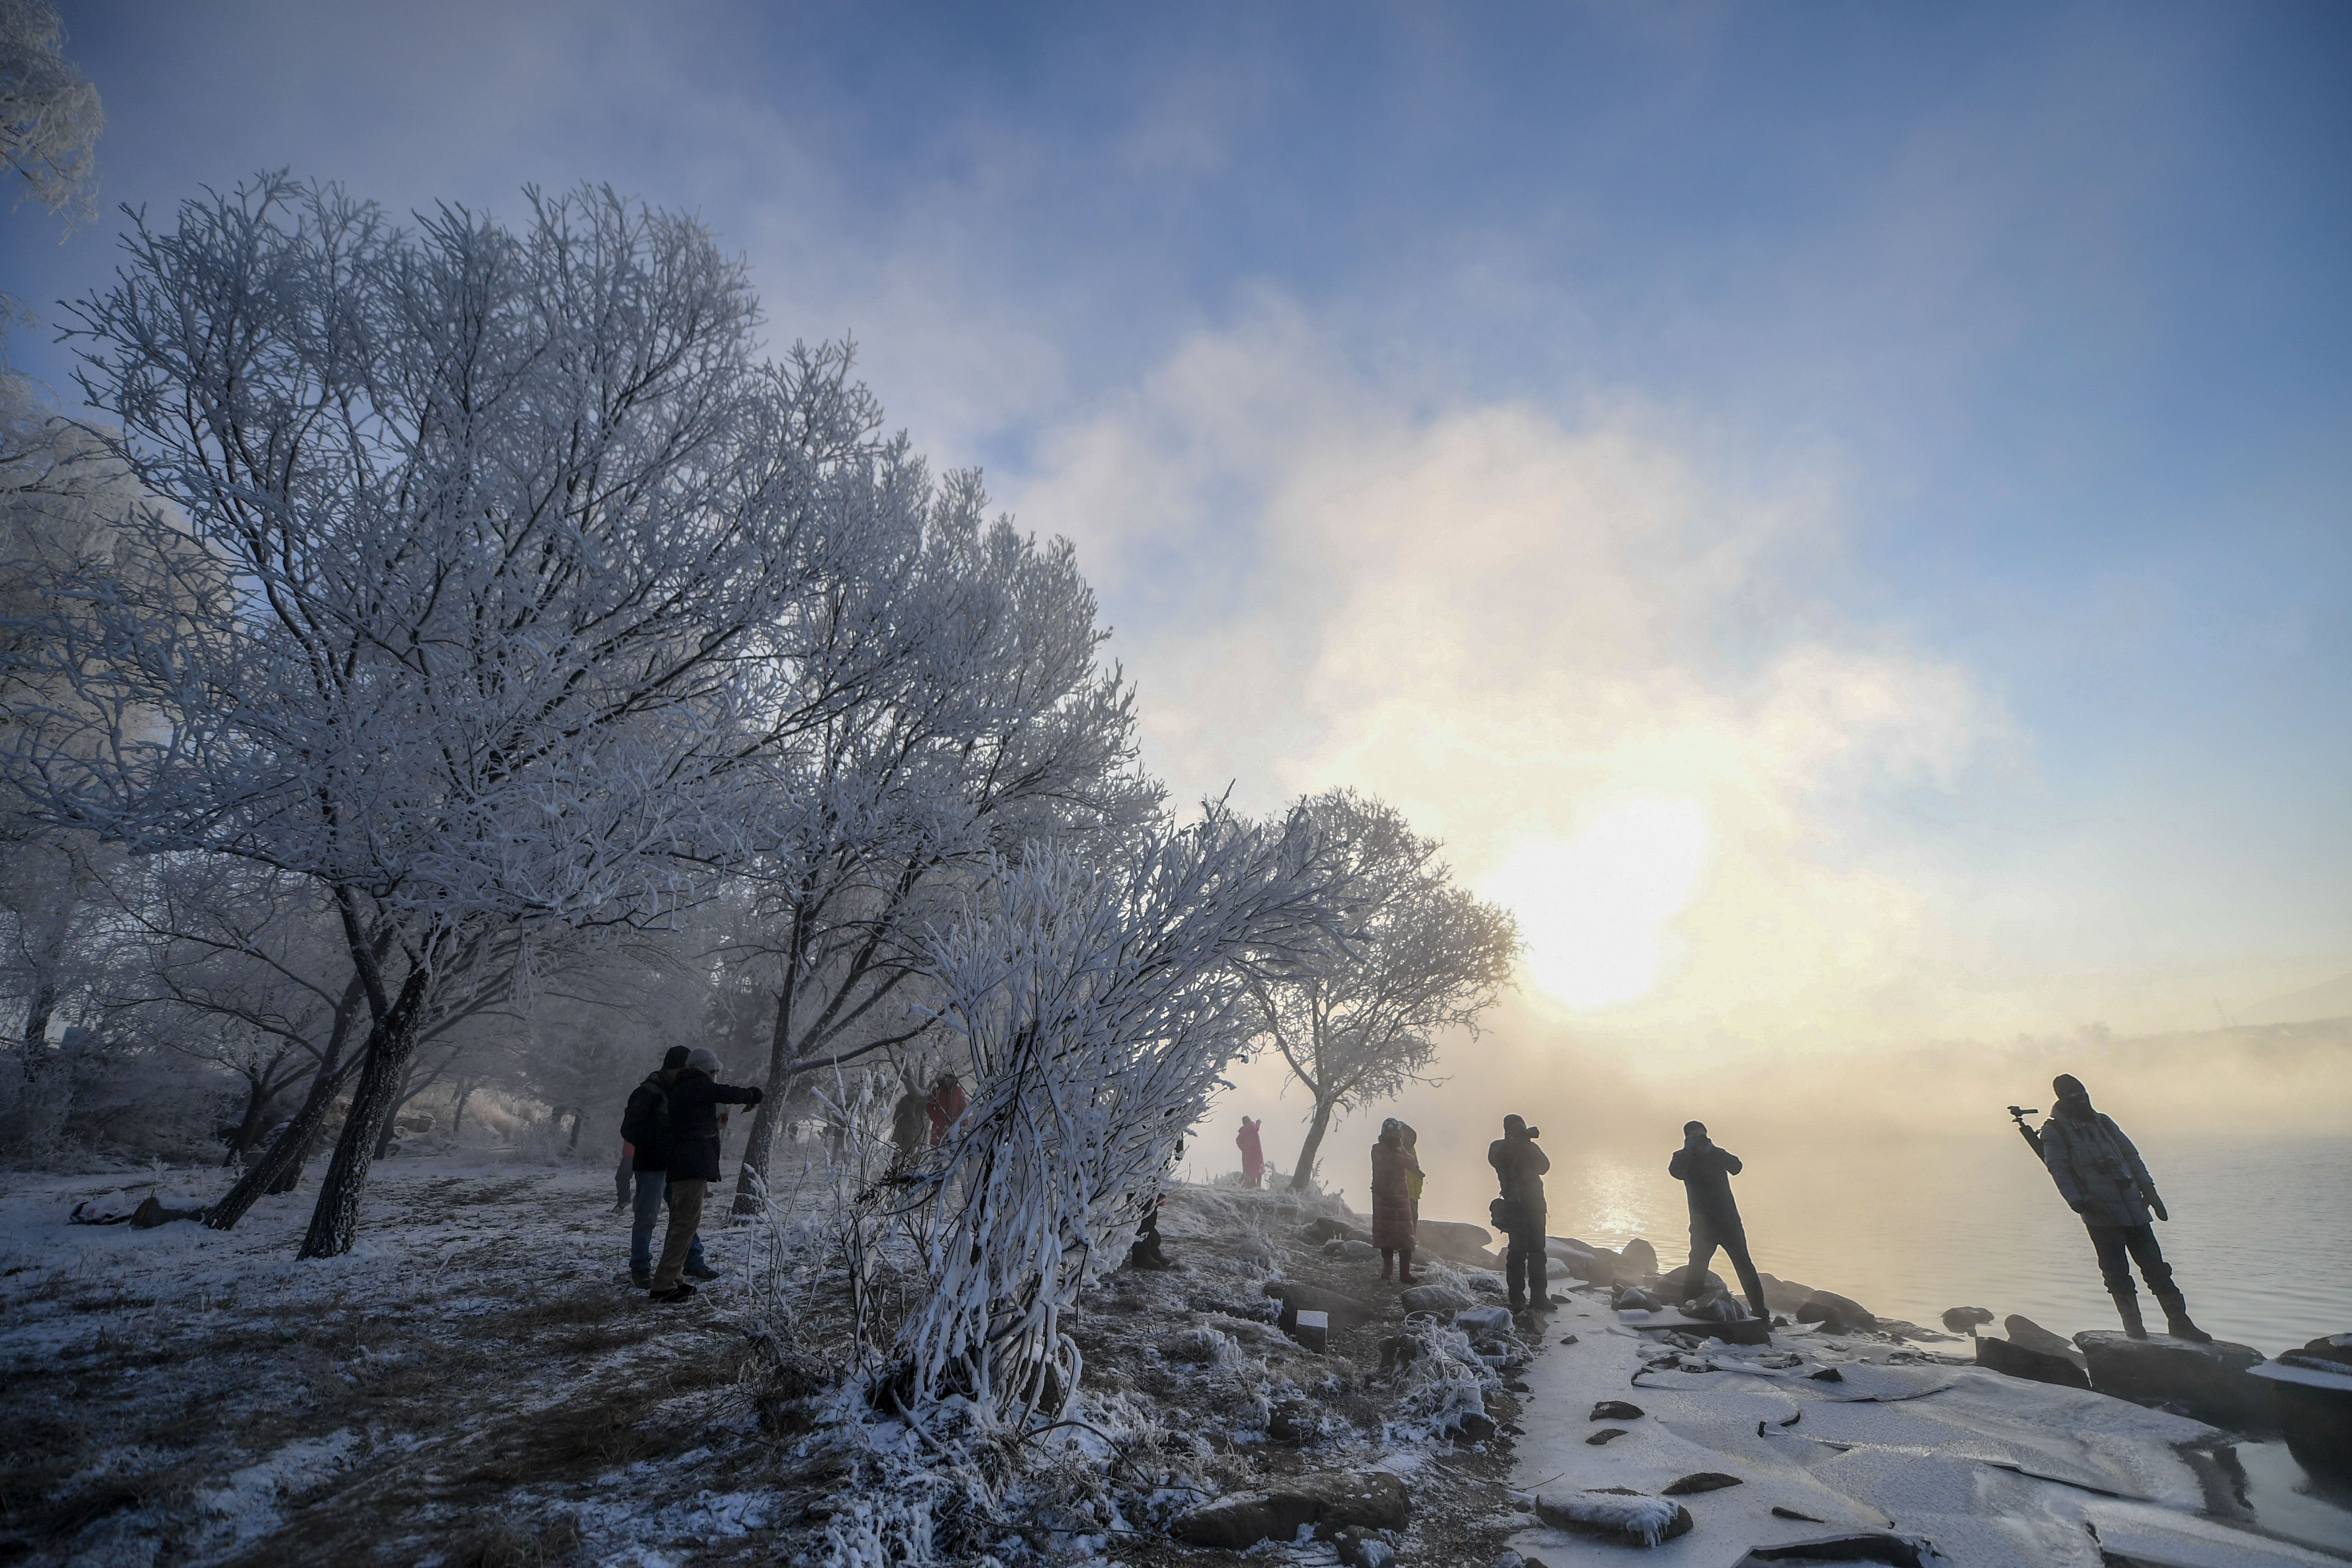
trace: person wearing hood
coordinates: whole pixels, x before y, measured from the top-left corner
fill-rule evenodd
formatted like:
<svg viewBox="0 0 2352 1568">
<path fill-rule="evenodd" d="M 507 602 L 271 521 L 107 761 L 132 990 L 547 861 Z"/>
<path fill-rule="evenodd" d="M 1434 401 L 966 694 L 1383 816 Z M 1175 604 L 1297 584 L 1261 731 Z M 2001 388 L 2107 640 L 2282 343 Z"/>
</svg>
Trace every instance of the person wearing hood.
<svg viewBox="0 0 2352 1568">
<path fill-rule="evenodd" d="M 1731 1191 L 1729 1178 L 1743 1170 L 1740 1159 L 1712 1143 L 1704 1123 L 1694 1120 L 1685 1124 L 1685 1142 L 1670 1160 L 1669 1174 L 1685 1184 L 1689 1217 L 1691 1249 L 1683 1294 L 1695 1298 L 1701 1292 L 1714 1254 L 1720 1247 L 1731 1265 L 1757 1319 L 1768 1324 L 1772 1319 L 1759 1278 L 1748 1249 L 1743 1223 Z"/>
<path fill-rule="evenodd" d="M 911 1081 L 893 1107 L 891 1137 L 894 1150 L 894 1166 L 903 1166 L 915 1159 L 926 1144 L 929 1122 L 925 1093 Z"/>
<path fill-rule="evenodd" d="M 2102 1275 L 2129 1338 L 2147 1338 L 2130 1269 L 2134 1260 L 2166 1315 L 2168 1334 L 2201 1344 L 2212 1339 L 2189 1318 L 2184 1299 L 2155 1237 L 2151 1218 L 2168 1220 L 2168 1212 L 2137 1151 L 2111 1118 L 2095 1110 L 2082 1082 L 2071 1074 L 2053 1079 L 2056 1102 L 2037 1135 L 2040 1154 L 2063 1198 L 2083 1220 L 2093 1243 Z"/>
<path fill-rule="evenodd" d="M 1256 1189 L 1262 1185 L 1265 1165 L 1261 1134 L 1262 1122 L 1244 1115 L 1235 1141 L 1242 1156 L 1242 1182 L 1246 1188 Z"/>
<path fill-rule="evenodd" d="M 709 1048 L 695 1048 L 669 1087 L 670 1142 L 668 1158 L 669 1220 L 660 1260 L 650 1284 L 651 1300 L 670 1303 L 685 1300 L 696 1292 L 682 1278 L 709 1188 L 719 1177 L 720 1137 L 718 1107 L 722 1104 L 757 1106 L 764 1096 L 759 1088 L 725 1085 L 715 1081 L 721 1064 Z"/>
<path fill-rule="evenodd" d="M 1381 1250 L 1383 1281 L 1391 1278 L 1392 1267 L 1402 1284 L 1416 1283 L 1411 1266 L 1415 1244 L 1415 1226 L 1410 1177 L 1419 1170 L 1412 1152 L 1404 1141 L 1402 1124 L 1393 1118 L 1384 1120 L 1379 1140 L 1371 1148 L 1372 1244 Z"/>
<path fill-rule="evenodd" d="M 1549 1155 L 1536 1144 L 1540 1130 L 1528 1127 L 1522 1118 L 1513 1113 L 1504 1119 L 1504 1137 L 1490 1143 L 1489 1163 L 1497 1173 L 1501 1195 L 1491 1204 L 1490 1213 L 1496 1226 L 1507 1234 L 1507 1280 L 1510 1308 L 1516 1312 L 1530 1306 L 1544 1309 L 1555 1305 L 1549 1294 L 1544 1230 L 1548 1213 L 1542 1178 L 1549 1170 Z"/>
<path fill-rule="evenodd" d="M 668 1163 L 675 1125 L 671 1089 L 693 1053 L 680 1045 L 667 1049 L 661 1068 L 640 1083 L 631 1093 L 623 1118 L 625 1178 L 632 1187 L 626 1205 L 633 1209 L 629 1268 L 634 1285 L 649 1289 L 654 1274 L 653 1237 L 671 1198 Z M 686 1279 L 715 1279 L 718 1272 L 708 1265 L 698 1234 L 692 1235 L 681 1270 Z"/>
</svg>

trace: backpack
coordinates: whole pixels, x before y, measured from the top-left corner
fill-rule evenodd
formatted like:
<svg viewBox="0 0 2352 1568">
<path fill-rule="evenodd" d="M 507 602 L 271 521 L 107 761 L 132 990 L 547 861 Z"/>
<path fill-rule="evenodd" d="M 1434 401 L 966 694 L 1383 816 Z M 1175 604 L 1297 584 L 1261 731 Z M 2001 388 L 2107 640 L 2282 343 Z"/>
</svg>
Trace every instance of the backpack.
<svg viewBox="0 0 2352 1568">
<path fill-rule="evenodd" d="M 667 1152 L 670 1141 L 671 1108 L 667 1085 L 657 1073 L 650 1076 L 633 1091 L 625 1107 L 621 1128 L 621 1138 L 641 1151 Z"/>
</svg>

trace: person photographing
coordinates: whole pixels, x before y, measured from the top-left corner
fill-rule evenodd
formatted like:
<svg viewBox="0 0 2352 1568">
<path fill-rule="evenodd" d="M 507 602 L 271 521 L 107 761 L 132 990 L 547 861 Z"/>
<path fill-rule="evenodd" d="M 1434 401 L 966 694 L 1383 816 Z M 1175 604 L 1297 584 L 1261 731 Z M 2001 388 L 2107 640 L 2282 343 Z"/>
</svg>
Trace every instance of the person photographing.
<svg viewBox="0 0 2352 1568">
<path fill-rule="evenodd" d="M 1490 1143 L 1489 1163 L 1497 1173 L 1501 1192 L 1489 1209 L 1496 1225 L 1507 1235 L 1507 1280 L 1510 1309 L 1516 1312 L 1532 1306 L 1544 1310 L 1555 1305 L 1548 1292 L 1544 1231 L 1547 1215 L 1542 1176 L 1549 1171 L 1549 1156 L 1537 1143 L 1540 1130 L 1528 1127 L 1520 1116 L 1514 1114 L 1504 1118 L 1504 1137 Z"/>
<path fill-rule="evenodd" d="M 2103 1278 L 2129 1338 L 2148 1339 L 2130 1271 L 2134 1260 L 2166 1315 L 2168 1334 L 2185 1341 L 2209 1344 L 2212 1338 L 2192 1321 L 2152 1228 L 2151 1218 L 2168 1221 L 2168 1213 L 2137 1151 L 2111 1117 L 2095 1110 L 2081 1080 L 2069 1073 L 2053 1080 L 2057 1101 L 2038 1131 L 2023 1128 L 2064 1200 L 2082 1219 L 2091 1238 Z"/>
</svg>

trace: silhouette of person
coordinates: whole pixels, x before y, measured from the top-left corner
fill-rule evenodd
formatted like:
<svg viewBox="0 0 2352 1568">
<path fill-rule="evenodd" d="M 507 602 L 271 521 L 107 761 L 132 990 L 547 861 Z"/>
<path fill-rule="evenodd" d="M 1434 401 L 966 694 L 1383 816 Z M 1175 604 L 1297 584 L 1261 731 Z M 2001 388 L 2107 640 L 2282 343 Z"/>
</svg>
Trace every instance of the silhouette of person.
<svg viewBox="0 0 2352 1568">
<path fill-rule="evenodd" d="M 2101 1272 L 2129 1338 L 2147 1339 L 2131 1274 L 2133 1259 L 2165 1313 L 2168 1335 L 2195 1342 L 2211 1342 L 2211 1337 L 2189 1319 L 2183 1296 L 2156 1239 L 2150 1217 L 2169 1220 L 2168 1212 L 2137 1149 L 2111 1118 L 2095 1110 L 2082 1082 L 2072 1075 L 2061 1075 L 2053 1081 L 2057 1102 L 2039 1131 L 2038 1146 L 2044 1164 L 2065 1202 L 2081 1216 L 2093 1243 Z"/>
<path fill-rule="evenodd" d="M 1235 1141 L 1242 1156 L 1242 1179 L 1244 1186 L 1254 1189 L 1261 1187 L 1265 1168 L 1261 1134 L 1262 1121 L 1251 1119 L 1244 1114 Z"/>
<path fill-rule="evenodd" d="M 1742 1221 L 1731 1191 L 1729 1178 L 1744 1169 L 1740 1159 L 1711 1142 L 1705 1124 L 1694 1120 L 1685 1124 L 1685 1142 L 1670 1159 L 1669 1174 L 1685 1184 L 1689 1215 L 1691 1251 L 1683 1290 L 1685 1298 L 1696 1298 L 1702 1291 L 1708 1267 L 1719 1246 L 1737 1275 L 1755 1316 L 1769 1324 L 1771 1316 L 1759 1279 L 1749 1254 Z"/>
<path fill-rule="evenodd" d="M 1549 1169 L 1549 1156 L 1536 1143 L 1540 1131 L 1530 1128 L 1515 1113 L 1504 1119 L 1504 1137 L 1490 1143 L 1489 1161 L 1498 1176 L 1501 1194 L 1491 1205 L 1492 1217 L 1507 1237 L 1507 1282 L 1510 1307 L 1515 1312 L 1528 1307 L 1549 1308 L 1555 1304 L 1548 1293 L 1544 1229 L 1547 1212 L 1542 1177 Z"/>
</svg>

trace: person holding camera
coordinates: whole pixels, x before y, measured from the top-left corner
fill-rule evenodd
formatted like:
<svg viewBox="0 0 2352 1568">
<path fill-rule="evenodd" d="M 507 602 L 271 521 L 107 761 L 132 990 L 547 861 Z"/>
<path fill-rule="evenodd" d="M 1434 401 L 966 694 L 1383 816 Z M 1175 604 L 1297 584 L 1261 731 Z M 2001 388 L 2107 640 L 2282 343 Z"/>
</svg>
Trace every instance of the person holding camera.
<svg viewBox="0 0 2352 1568">
<path fill-rule="evenodd" d="M 1720 1247 L 1733 1268 L 1757 1318 L 1769 1325 L 1771 1316 L 1761 1282 L 1748 1248 L 1743 1224 L 1731 1191 L 1728 1179 L 1744 1169 L 1740 1159 L 1712 1143 L 1704 1123 L 1694 1120 L 1685 1125 L 1685 1143 L 1670 1160 L 1669 1174 L 1685 1184 L 1692 1248 L 1683 1292 L 1687 1298 L 1701 1295 L 1714 1253 Z"/>
<path fill-rule="evenodd" d="M 2011 1108 L 2068 1205 L 2083 1219 L 2093 1243 L 2102 1275 L 2129 1338 L 2147 1339 L 2131 1273 L 2134 1259 L 2165 1313 L 2168 1335 L 2194 1342 L 2211 1342 L 2211 1337 L 2189 1318 L 2184 1299 L 2154 1233 L 2151 1218 L 2169 1219 L 2140 1154 L 2111 1118 L 2095 1110 L 2082 1082 L 2071 1074 L 2053 1080 L 2057 1101 L 2036 1135 L 2023 1125 L 2024 1111 Z"/>
<path fill-rule="evenodd" d="M 1528 1127 L 1521 1117 L 1513 1113 L 1504 1119 L 1504 1137 L 1489 1144 L 1489 1162 L 1497 1173 L 1502 1192 L 1489 1208 L 1496 1224 L 1507 1237 L 1506 1272 L 1510 1309 L 1516 1312 L 1532 1306 L 1547 1310 L 1555 1305 L 1548 1291 L 1545 1243 L 1546 1203 L 1542 1177 L 1550 1169 L 1548 1155 L 1537 1144 L 1539 1130 Z"/>
</svg>

